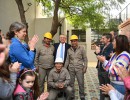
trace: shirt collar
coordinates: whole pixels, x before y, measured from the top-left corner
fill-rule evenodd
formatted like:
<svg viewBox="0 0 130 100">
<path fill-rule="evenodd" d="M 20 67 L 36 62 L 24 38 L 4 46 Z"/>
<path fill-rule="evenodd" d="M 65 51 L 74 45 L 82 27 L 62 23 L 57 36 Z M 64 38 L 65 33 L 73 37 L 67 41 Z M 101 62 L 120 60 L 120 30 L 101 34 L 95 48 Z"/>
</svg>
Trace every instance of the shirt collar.
<svg viewBox="0 0 130 100">
<path fill-rule="evenodd" d="M 79 44 L 76 49 L 76 50 L 80 48 Z M 70 47 L 73 51 L 74 50 L 72 46 Z"/>
<path fill-rule="evenodd" d="M 44 46 L 48 48 L 51 46 L 44 43 L 43 44 Z"/>
<path fill-rule="evenodd" d="M 58 73 L 55 67 L 54 66 L 54 70 L 57 74 Z M 60 72 L 60 74 L 63 70 L 63 66 Z"/>
<path fill-rule="evenodd" d="M 63 43 L 64 46 L 66 44 L 64 43 Z M 62 43 L 60 43 L 61 44 L 62 46 Z"/>
</svg>

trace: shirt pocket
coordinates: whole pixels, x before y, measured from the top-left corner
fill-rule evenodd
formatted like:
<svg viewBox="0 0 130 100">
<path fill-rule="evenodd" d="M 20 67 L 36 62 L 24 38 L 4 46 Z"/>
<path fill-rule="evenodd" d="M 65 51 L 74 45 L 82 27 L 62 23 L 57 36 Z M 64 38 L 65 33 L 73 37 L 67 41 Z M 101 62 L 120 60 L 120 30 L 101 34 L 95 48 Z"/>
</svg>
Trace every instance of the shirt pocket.
<svg viewBox="0 0 130 100">
<path fill-rule="evenodd" d="M 44 56 L 46 54 L 46 50 L 41 50 L 40 53 L 41 56 Z"/>
<path fill-rule="evenodd" d="M 70 52 L 69 55 L 70 60 L 74 60 L 74 53 L 72 52 Z"/>
<path fill-rule="evenodd" d="M 49 55 L 53 55 L 54 51 L 55 50 L 49 49 L 49 51 L 47 52 Z"/>
<path fill-rule="evenodd" d="M 77 56 L 75 56 L 79 59 L 82 59 L 82 52 L 80 51 L 81 52 L 77 52 Z"/>
</svg>

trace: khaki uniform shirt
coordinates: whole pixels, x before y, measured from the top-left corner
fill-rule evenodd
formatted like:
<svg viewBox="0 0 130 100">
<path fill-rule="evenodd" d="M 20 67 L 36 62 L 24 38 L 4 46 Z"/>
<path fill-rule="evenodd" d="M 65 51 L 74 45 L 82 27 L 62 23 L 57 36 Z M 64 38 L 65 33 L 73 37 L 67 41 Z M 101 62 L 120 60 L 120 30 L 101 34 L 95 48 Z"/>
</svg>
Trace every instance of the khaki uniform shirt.
<svg viewBox="0 0 130 100">
<path fill-rule="evenodd" d="M 37 67 L 41 67 L 45 69 L 51 68 L 55 65 L 53 65 L 54 61 L 54 57 L 53 54 L 54 50 L 54 46 L 52 45 L 51 45 L 48 47 L 47 48 L 44 44 L 43 46 L 37 49 L 36 51 L 35 62 L 35 66 Z"/>
<path fill-rule="evenodd" d="M 59 74 L 58 71 L 57 73 L 55 66 L 50 72 L 48 78 L 48 85 L 51 87 L 56 88 L 56 86 L 58 82 L 63 82 L 65 87 L 67 87 L 70 83 L 70 77 L 69 73 L 67 69 L 63 67 L 62 68 Z"/>
<path fill-rule="evenodd" d="M 86 52 L 84 48 L 85 47 L 80 46 L 79 45 L 75 51 L 74 50 L 72 47 L 69 48 L 67 52 L 67 56 L 66 61 L 64 67 L 69 69 L 70 70 L 74 69 L 78 70 L 79 69 L 80 70 L 84 68 L 85 66 L 87 69 L 87 61 L 88 63 L 87 59 Z"/>
</svg>

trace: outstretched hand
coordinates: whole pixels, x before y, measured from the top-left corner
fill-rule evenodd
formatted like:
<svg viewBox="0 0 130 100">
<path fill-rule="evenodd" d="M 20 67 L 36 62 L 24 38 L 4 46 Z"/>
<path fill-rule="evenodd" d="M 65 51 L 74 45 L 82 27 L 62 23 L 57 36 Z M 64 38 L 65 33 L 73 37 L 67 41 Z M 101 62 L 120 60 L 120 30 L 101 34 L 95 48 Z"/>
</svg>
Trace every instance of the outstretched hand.
<svg viewBox="0 0 130 100">
<path fill-rule="evenodd" d="M 44 94 L 43 92 L 37 100 L 46 100 L 48 98 L 49 94 L 49 92 L 44 92 Z"/>
<path fill-rule="evenodd" d="M 128 70 L 126 70 L 126 68 L 122 66 L 122 67 L 117 68 L 117 72 L 119 76 L 123 79 L 129 76 L 130 76 L 130 72 L 129 74 Z"/>
<path fill-rule="evenodd" d="M 103 94 L 108 94 L 110 90 L 115 90 L 113 86 L 109 84 L 105 85 L 102 84 L 99 88 L 101 88 L 99 89 L 103 91 Z"/>
<path fill-rule="evenodd" d="M 96 50 L 95 48 L 95 50 L 96 54 L 100 53 L 100 46 L 95 45 Z"/>
<path fill-rule="evenodd" d="M 34 35 L 33 37 L 28 43 L 30 50 L 34 50 L 35 47 L 37 42 L 38 42 L 39 39 L 37 35 Z"/>
<path fill-rule="evenodd" d="M 98 54 L 97 58 L 99 61 L 103 63 L 106 59 L 105 56 L 99 55 Z"/>
<path fill-rule="evenodd" d="M 16 62 L 11 65 L 13 66 L 9 66 L 9 71 L 11 72 L 15 72 L 16 73 L 20 71 L 20 69 L 21 63 Z"/>
</svg>

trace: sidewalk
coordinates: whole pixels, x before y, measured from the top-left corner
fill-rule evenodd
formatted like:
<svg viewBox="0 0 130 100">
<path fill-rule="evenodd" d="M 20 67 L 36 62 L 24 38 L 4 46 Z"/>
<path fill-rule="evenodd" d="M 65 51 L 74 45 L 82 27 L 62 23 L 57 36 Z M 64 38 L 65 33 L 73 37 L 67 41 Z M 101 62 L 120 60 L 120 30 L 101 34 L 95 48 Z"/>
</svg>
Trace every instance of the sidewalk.
<svg viewBox="0 0 130 100">
<path fill-rule="evenodd" d="M 88 67 L 96 67 L 97 63 L 98 62 L 88 62 Z"/>
</svg>

